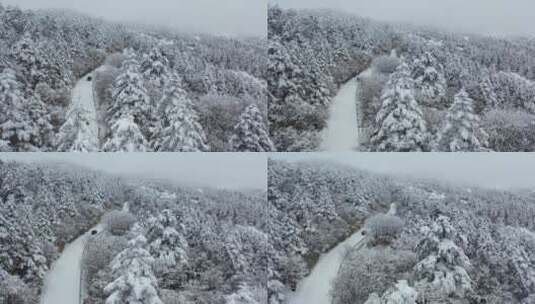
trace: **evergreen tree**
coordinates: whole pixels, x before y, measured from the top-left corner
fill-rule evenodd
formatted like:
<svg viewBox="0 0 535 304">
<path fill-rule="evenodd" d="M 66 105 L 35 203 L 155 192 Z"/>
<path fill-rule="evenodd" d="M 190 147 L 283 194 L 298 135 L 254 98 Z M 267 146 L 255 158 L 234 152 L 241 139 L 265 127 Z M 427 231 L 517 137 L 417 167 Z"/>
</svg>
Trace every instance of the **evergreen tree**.
<svg viewBox="0 0 535 304">
<path fill-rule="evenodd" d="M 144 247 L 146 244 L 146 240 L 141 234 L 129 241 L 129 246 L 115 257 L 112 262 L 112 269 L 115 280 L 106 286 L 104 290 L 108 295 L 105 304 L 163 304 L 158 295 L 157 288 L 157 283 L 151 267 L 153 259 L 148 251 Z"/>
<path fill-rule="evenodd" d="M 195 152 L 202 151 L 208 151 L 209 147 L 206 143 L 206 137 L 202 127 L 199 122 L 198 116 L 191 102 L 184 91 L 178 86 L 178 77 L 173 77 L 166 87 L 164 96 L 160 102 L 161 110 L 159 111 L 162 118 L 155 132 L 154 138 L 156 139 L 154 145 L 155 151 Z"/>
<path fill-rule="evenodd" d="M 385 90 L 382 96 L 382 105 L 376 117 L 376 130 L 371 140 L 373 146 L 373 150 L 378 151 L 400 152 L 419 151 L 425 151 L 427 146 L 428 136 L 426 125 L 422 112 L 413 94 L 414 90 L 413 82 L 410 76 L 409 69 L 406 63 L 402 63 L 390 77 Z"/>
<path fill-rule="evenodd" d="M 134 122 L 140 129 L 145 137 L 150 137 L 150 127 L 153 123 L 155 119 L 151 116 L 150 101 L 143 83 L 143 80 L 139 72 L 139 65 L 132 50 L 127 50 L 126 53 L 127 58 L 123 63 L 121 68 L 122 72 L 117 78 L 114 84 L 112 94 L 113 101 L 108 111 L 108 115 L 111 125 L 127 116 L 132 116 Z"/>
<path fill-rule="evenodd" d="M 472 281 L 467 272 L 471 265 L 469 260 L 462 248 L 457 245 L 454 241 L 467 239 L 457 232 L 451 223 L 449 218 L 439 214 L 430 227 L 424 228 L 425 237 L 418 244 L 416 249 L 420 261 L 414 268 L 417 281 L 415 284 L 415 288 L 418 292 L 420 300 L 435 303 L 450 297 L 459 298 L 464 298 L 468 293 L 472 291 Z"/>
<path fill-rule="evenodd" d="M 473 107 L 473 101 L 463 88 L 455 97 L 454 102 L 450 108 L 447 115 L 445 124 L 439 134 L 437 140 L 436 149 L 439 151 L 456 152 L 465 151 L 463 152 L 485 151 L 488 144 L 488 136 L 484 130 L 480 127 L 479 118 L 474 112 Z"/>
<path fill-rule="evenodd" d="M 44 64 L 40 61 L 42 61 L 42 56 L 40 55 L 35 43 L 31 36 L 30 32 L 25 32 L 21 39 L 13 46 L 12 51 L 12 55 L 15 59 L 16 63 L 22 68 L 25 78 L 28 80 L 29 84 L 32 89 L 36 86 L 39 81 L 46 79 L 45 75 L 40 71 L 40 67 Z"/>
<path fill-rule="evenodd" d="M 268 134 L 267 128 L 260 112 L 255 104 L 252 104 L 247 107 L 240 117 L 240 120 L 234 128 L 234 134 L 230 140 L 230 146 L 233 151 L 254 152 L 270 152 L 275 150 L 274 146 Z"/>
<path fill-rule="evenodd" d="M 427 51 L 423 56 L 414 62 L 411 75 L 414 80 L 417 91 L 416 95 L 420 103 L 428 105 L 432 105 L 438 102 L 445 97 L 447 84 L 443 74 L 443 67 L 439 64 L 434 56 Z"/>
<path fill-rule="evenodd" d="M 126 116 L 116 121 L 111 127 L 111 137 L 106 142 L 103 147 L 103 150 L 109 152 L 146 152 L 148 149 L 148 143 L 135 122 L 132 116 Z"/>
<path fill-rule="evenodd" d="M 159 277 L 163 277 L 163 281 L 167 281 L 167 287 L 172 287 L 181 286 L 184 279 L 183 268 L 188 264 L 187 251 L 188 245 L 183 235 L 177 229 L 178 226 L 180 231 L 184 230 L 182 224 L 178 222 L 177 218 L 171 210 L 167 209 L 161 212 L 158 216 L 151 217 L 148 222 L 148 229 L 147 236 L 149 244 L 149 250 L 152 256 L 155 257 L 154 268 Z"/>
<path fill-rule="evenodd" d="M 5 69 L 0 75 L 0 139 L 9 144 L 14 151 L 35 151 L 41 148 L 48 148 L 52 143 L 52 127 L 50 123 L 50 118 L 47 113 L 45 105 L 36 97 L 24 98 L 18 82 L 16 81 L 14 72 L 9 69 Z"/>
<path fill-rule="evenodd" d="M 159 44 L 152 49 L 149 53 L 144 55 L 141 65 L 141 72 L 145 78 L 155 85 L 160 87 L 164 85 L 167 81 L 168 73 L 169 61 L 163 51 L 163 45 Z"/>
</svg>

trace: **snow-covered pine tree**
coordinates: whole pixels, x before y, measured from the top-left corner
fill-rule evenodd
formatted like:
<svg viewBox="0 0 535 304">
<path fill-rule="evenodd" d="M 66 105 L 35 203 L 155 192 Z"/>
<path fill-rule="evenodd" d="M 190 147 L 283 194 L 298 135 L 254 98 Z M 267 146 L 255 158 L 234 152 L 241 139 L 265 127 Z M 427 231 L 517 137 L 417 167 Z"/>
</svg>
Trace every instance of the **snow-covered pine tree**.
<svg viewBox="0 0 535 304">
<path fill-rule="evenodd" d="M 456 95 L 453 103 L 448 112 L 445 123 L 438 135 L 435 147 L 436 151 L 453 152 L 465 152 L 486 151 L 486 146 L 488 146 L 488 134 L 481 128 L 478 115 L 474 113 L 473 106 L 473 101 L 463 88 L 461 91 Z"/>
<path fill-rule="evenodd" d="M 489 77 L 486 77 L 480 84 L 480 88 L 482 95 L 483 99 L 484 97 L 486 107 L 493 108 L 495 108 L 498 104 L 498 99 L 496 93 L 492 87 L 492 83 Z"/>
<path fill-rule="evenodd" d="M 21 39 L 13 46 L 11 55 L 15 58 L 16 63 L 21 67 L 25 77 L 29 83 L 31 89 L 35 88 L 38 82 L 45 79 L 45 75 L 40 71 L 41 61 L 41 57 L 36 46 L 36 44 L 32 38 L 30 32 L 25 32 Z"/>
<path fill-rule="evenodd" d="M 173 76 L 166 86 L 164 95 L 160 103 L 160 114 L 161 118 L 154 133 L 155 142 L 153 144 L 155 151 L 184 152 L 190 152 L 207 151 L 210 149 L 206 142 L 206 137 L 202 127 L 199 122 L 199 119 L 191 101 L 187 96 L 186 92 L 180 88 L 179 81 L 177 76 Z"/>
<path fill-rule="evenodd" d="M 376 129 L 372 138 L 371 137 L 372 150 L 377 151 L 400 152 L 423 151 L 427 150 L 428 138 L 428 134 L 423 114 L 413 94 L 414 90 L 413 80 L 411 79 L 408 64 L 402 63 L 390 77 L 382 96 L 382 104 L 381 108 L 377 114 L 375 123 Z"/>
<path fill-rule="evenodd" d="M 160 87 L 164 85 L 167 81 L 168 73 L 169 61 L 164 53 L 163 49 L 163 45 L 160 43 L 152 49 L 149 53 L 144 55 L 141 64 L 141 72 L 146 79 L 153 84 Z"/>
<path fill-rule="evenodd" d="M 143 79 L 139 71 L 139 64 L 136 59 L 134 52 L 131 50 L 125 50 L 126 58 L 121 67 L 122 73 L 117 78 L 113 86 L 112 95 L 113 100 L 108 112 L 109 125 L 112 125 L 119 120 L 127 116 L 133 116 L 133 122 L 138 125 L 144 136 L 148 138 L 151 132 L 150 127 L 154 122 L 155 119 L 151 113 L 150 105 L 150 101 L 143 83 Z"/>
<path fill-rule="evenodd" d="M 128 115 L 128 116 L 123 117 L 113 123 L 111 127 L 111 137 L 106 142 L 103 147 L 103 150 L 109 152 L 144 152 L 148 151 L 148 143 L 135 122 L 132 116 Z"/>
<path fill-rule="evenodd" d="M 20 86 L 15 77 L 15 72 L 9 69 L 5 69 L 0 75 L 0 139 L 8 143 L 11 149 L 17 151 L 34 151 L 48 143 L 50 139 L 52 128 L 49 122 L 49 118 L 46 114 L 42 102 L 35 97 L 31 97 L 27 101 L 23 96 Z"/>
<path fill-rule="evenodd" d="M 471 267 L 470 261 L 462 249 L 454 242 L 462 239 L 463 243 L 466 238 L 455 230 L 448 217 L 439 214 L 430 227 L 424 227 L 422 230 L 425 236 L 418 244 L 416 250 L 420 261 L 414 268 L 417 281 L 415 284 L 415 288 L 418 292 L 420 300 L 426 300 L 432 303 L 437 303 L 451 297 L 464 298 L 472 289 L 472 281 L 468 274 L 467 270 Z"/>
<path fill-rule="evenodd" d="M 99 150 L 98 143 L 95 139 L 96 134 L 92 134 L 91 129 L 87 127 L 90 125 L 89 111 L 79 108 L 74 108 L 67 115 L 67 120 L 60 129 L 57 140 L 57 147 L 58 151 L 69 152 L 96 152 Z"/>
<path fill-rule="evenodd" d="M 161 212 L 158 216 L 151 217 L 148 222 L 148 227 L 147 236 L 149 244 L 148 248 L 151 254 L 155 259 L 154 264 L 154 268 L 159 277 L 163 277 L 168 284 L 172 286 L 181 286 L 183 276 L 182 272 L 183 268 L 188 262 L 187 252 L 188 244 L 183 236 L 177 229 L 178 226 L 180 231 L 184 230 L 181 223 L 178 223 L 176 216 L 171 210 L 167 209 Z"/>
<path fill-rule="evenodd" d="M 241 115 L 238 124 L 235 125 L 234 129 L 234 133 L 229 142 L 230 146 L 233 151 L 252 152 L 270 152 L 275 150 L 274 146 L 270 138 L 265 124 L 262 115 L 255 104 L 250 104 Z"/>
<path fill-rule="evenodd" d="M 414 61 L 411 76 L 415 81 L 416 95 L 417 99 L 421 104 L 430 105 L 435 104 L 445 97 L 447 84 L 443 72 L 443 68 L 432 54 L 427 51 L 422 57 Z"/>
<path fill-rule="evenodd" d="M 138 235 L 130 241 L 128 247 L 117 255 L 112 261 L 111 266 L 115 280 L 106 286 L 104 290 L 108 295 L 105 304 L 163 304 L 158 295 L 157 286 L 157 282 L 152 270 L 153 259 L 149 252 L 144 248 L 146 245 L 146 238 L 142 235 Z"/>
</svg>

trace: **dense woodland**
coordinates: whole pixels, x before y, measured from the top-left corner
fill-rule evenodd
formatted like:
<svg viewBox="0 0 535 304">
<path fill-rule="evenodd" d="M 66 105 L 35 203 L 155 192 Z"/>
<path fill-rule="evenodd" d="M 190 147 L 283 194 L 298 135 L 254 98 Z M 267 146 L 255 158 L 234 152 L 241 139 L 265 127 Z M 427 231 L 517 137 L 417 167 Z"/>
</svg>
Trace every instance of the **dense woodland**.
<svg viewBox="0 0 535 304">
<path fill-rule="evenodd" d="M 404 179 L 383 176 L 326 162 L 311 162 L 289 163 L 282 161 L 271 161 L 269 171 L 269 207 L 272 220 L 270 250 L 273 250 L 269 273 L 269 291 L 270 303 L 286 303 L 297 282 L 305 277 L 313 267 L 318 254 L 326 252 L 341 240 L 361 228 L 368 230 L 368 245 L 363 249 L 349 252 L 336 279 L 332 284 L 333 304 L 437 303 L 532 303 L 535 293 L 535 258 L 533 249 L 535 245 L 535 198 L 531 191 L 501 191 L 470 187 L 463 187 L 418 180 Z M 393 202 L 398 207 L 396 216 L 382 215 Z"/>
<path fill-rule="evenodd" d="M 46 272 L 62 251 L 64 245 L 99 223 L 105 226 L 105 231 L 87 243 L 84 253 L 84 283 L 90 303 L 125 303 L 136 295 L 143 294 L 145 303 L 266 303 L 267 235 L 267 213 L 265 191 L 242 192 L 180 187 L 169 183 L 112 177 L 95 171 L 56 164 L 26 164 L 0 161 L 0 303 L 37 304 Z M 130 212 L 122 211 L 126 201 Z"/>
<path fill-rule="evenodd" d="M 266 127 L 266 41 L 261 38 L 229 38 L 206 35 L 183 34 L 173 30 L 144 26 L 116 24 L 69 11 L 49 10 L 24 10 L 10 6 L 5 7 L 0 4 L 0 151 L 234 151 L 238 149 L 249 151 L 272 146 Z M 71 108 L 71 91 L 78 80 L 95 69 L 93 83 L 99 130 L 98 139 L 88 138 L 87 109 Z M 254 106 L 262 115 L 249 115 L 246 108 Z M 232 136 L 240 138 L 231 141 Z"/>
<path fill-rule="evenodd" d="M 283 9 L 271 6 L 268 15 L 268 59 L 269 117 L 271 132 L 276 148 L 281 151 L 309 151 L 318 149 L 322 131 L 326 126 L 329 105 L 339 86 L 368 68 L 374 69 L 372 75 L 360 81 L 360 127 L 369 129 L 369 137 L 363 149 L 373 151 L 535 151 L 534 125 L 535 117 L 535 41 L 531 38 L 500 38 L 447 32 L 442 30 L 398 24 L 388 24 L 329 10 L 303 10 Z"/>
</svg>

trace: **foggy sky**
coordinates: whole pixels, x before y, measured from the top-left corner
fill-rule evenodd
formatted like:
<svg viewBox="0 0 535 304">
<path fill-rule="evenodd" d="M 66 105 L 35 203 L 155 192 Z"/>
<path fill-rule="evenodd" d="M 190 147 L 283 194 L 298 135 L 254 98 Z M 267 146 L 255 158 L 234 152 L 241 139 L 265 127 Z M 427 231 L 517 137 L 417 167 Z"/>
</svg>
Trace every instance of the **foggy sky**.
<svg viewBox="0 0 535 304">
<path fill-rule="evenodd" d="M 231 189 L 267 189 L 266 156 L 259 153 L 88 153 L 0 153 L 0 160 L 12 160 L 28 162 L 38 161 L 43 162 L 51 161 L 55 162 L 60 161 L 94 169 L 116 175 L 123 175 L 135 177 L 145 177 L 151 179 L 164 179 L 176 182 L 183 185 Z"/>
<path fill-rule="evenodd" d="M 535 35 L 535 1 L 531 0 L 271 0 L 272 3 L 277 3 L 282 7 L 305 8 L 330 8 L 344 11 L 378 20 L 408 22 L 416 24 L 431 25 L 445 28 L 450 30 L 495 35 Z"/>
<path fill-rule="evenodd" d="M 408 175 L 420 178 L 429 178 L 459 185 L 476 186 L 493 189 L 509 189 L 518 188 L 535 190 L 535 154 L 531 153 L 340 153 L 306 153 L 300 154 L 282 153 L 278 155 L 273 155 L 272 158 L 293 161 L 322 159 L 336 162 L 378 173 L 407 176 Z"/>
<path fill-rule="evenodd" d="M 205 32 L 214 34 L 229 35 L 265 36 L 267 24 L 267 0 L 0 0 L 4 4 L 16 5 L 22 8 L 60 8 L 73 9 L 80 12 L 114 21 L 132 21 L 147 24 L 163 25 L 177 28 L 183 31 Z"/>
</svg>

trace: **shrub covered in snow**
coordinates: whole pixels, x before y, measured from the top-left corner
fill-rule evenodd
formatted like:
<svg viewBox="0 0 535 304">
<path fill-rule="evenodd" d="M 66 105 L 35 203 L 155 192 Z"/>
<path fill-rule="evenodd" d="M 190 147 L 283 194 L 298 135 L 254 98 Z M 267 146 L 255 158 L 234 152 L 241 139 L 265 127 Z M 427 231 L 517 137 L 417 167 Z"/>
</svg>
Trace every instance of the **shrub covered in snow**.
<svg viewBox="0 0 535 304">
<path fill-rule="evenodd" d="M 403 227 L 403 221 L 399 217 L 390 215 L 382 214 L 378 214 L 367 219 L 366 221 L 365 228 L 368 232 L 368 236 L 370 237 L 370 244 L 375 245 L 386 245 L 390 244 L 393 240 L 399 236 Z"/>
<path fill-rule="evenodd" d="M 412 252 L 399 250 L 394 250 L 388 247 L 383 248 L 365 248 L 353 253 L 345 260 L 337 275 L 335 280 L 333 281 L 331 294 L 333 299 L 333 304 L 361 304 L 365 303 L 369 295 L 373 293 L 382 294 L 399 279 L 408 276 L 416 261 L 416 257 Z"/>
<path fill-rule="evenodd" d="M 111 234 L 120 236 L 125 234 L 129 231 L 136 221 L 135 217 L 131 214 L 127 212 L 123 211 L 111 211 L 103 216 L 102 222 L 105 226 L 105 229 L 111 233 Z"/>
<path fill-rule="evenodd" d="M 390 74 L 394 72 L 401 62 L 399 58 L 392 56 L 386 56 L 385 55 L 374 58 L 372 65 L 376 70 L 377 71 L 384 74 Z"/>
</svg>

